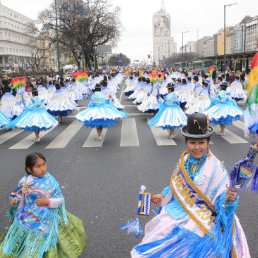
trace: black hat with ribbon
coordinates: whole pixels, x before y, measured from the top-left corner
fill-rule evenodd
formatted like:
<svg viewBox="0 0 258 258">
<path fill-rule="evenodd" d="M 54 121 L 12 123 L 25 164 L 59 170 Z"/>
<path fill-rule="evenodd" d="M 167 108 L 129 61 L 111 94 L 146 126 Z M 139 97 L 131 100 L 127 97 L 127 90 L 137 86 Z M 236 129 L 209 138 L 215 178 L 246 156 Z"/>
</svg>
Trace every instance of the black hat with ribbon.
<svg viewBox="0 0 258 258">
<path fill-rule="evenodd" d="M 206 138 L 210 137 L 213 132 L 213 128 L 209 125 L 209 118 L 207 115 L 200 113 L 194 113 L 190 115 L 189 115 L 187 119 L 187 125 L 182 128 L 182 133 L 185 137 L 192 138 L 200 139 L 202 138 Z"/>
</svg>

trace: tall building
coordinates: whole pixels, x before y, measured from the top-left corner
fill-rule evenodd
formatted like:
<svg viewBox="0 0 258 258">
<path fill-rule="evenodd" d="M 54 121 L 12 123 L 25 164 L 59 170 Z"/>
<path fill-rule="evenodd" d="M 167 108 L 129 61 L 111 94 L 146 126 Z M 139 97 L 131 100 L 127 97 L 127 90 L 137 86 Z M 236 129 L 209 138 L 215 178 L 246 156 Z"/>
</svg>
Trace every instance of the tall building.
<svg viewBox="0 0 258 258">
<path fill-rule="evenodd" d="M 35 52 L 37 42 L 34 36 L 30 30 L 30 25 L 35 23 L 33 20 L 5 6 L 1 4 L 1 0 L 0 1 L 0 70 L 9 69 L 14 70 L 24 65 L 26 70 L 26 65 L 27 61 L 33 57 L 33 52 Z"/>
<path fill-rule="evenodd" d="M 164 7 L 164 3 L 163 3 L 160 11 L 156 12 L 153 16 L 152 27 L 153 25 L 153 61 L 155 65 L 160 65 L 162 61 L 177 52 L 177 47 L 173 37 L 171 35 L 171 30 L 170 15 L 165 12 Z"/>
</svg>

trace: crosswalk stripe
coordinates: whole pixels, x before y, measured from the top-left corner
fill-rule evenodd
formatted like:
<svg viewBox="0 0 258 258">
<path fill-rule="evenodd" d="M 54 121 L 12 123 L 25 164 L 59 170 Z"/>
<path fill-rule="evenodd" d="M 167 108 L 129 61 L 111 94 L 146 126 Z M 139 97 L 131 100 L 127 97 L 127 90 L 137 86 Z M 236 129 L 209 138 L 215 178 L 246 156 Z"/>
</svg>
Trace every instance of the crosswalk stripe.
<svg viewBox="0 0 258 258">
<path fill-rule="evenodd" d="M 0 136 L 0 144 L 4 143 L 5 142 L 14 137 L 24 131 L 22 130 L 17 129 L 14 131 L 9 131 Z"/>
<path fill-rule="evenodd" d="M 246 140 L 240 137 L 231 131 L 227 129 L 225 129 L 225 135 L 220 137 L 224 138 L 223 139 L 227 141 L 231 144 L 248 143 Z M 214 126 L 214 131 L 217 132 L 215 133 L 220 132 L 220 127 L 218 126 Z"/>
<path fill-rule="evenodd" d="M 244 130 L 244 123 L 242 121 L 238 120 L 236 121 L 234 121 L 233 124 L 235 126 L 243 130 Z"/>
<path fill-rule="evenodd" d="M 46 148 L 47 149 L 56 149 L 65 148 L 70 141 L 74 136 L 80 129 L 83 125 L 84 124 L 78 121 L 79 120 L 74 120 L 67 128 L 62 131 L 62 133 L 57 136 Z"/>
<path fill-rule="evenodd" d="M 150 127 L 153 135 L 155 139 L 157 145 L 160 146 L 177 145 L 175 141 L 172 139 L 168 139 L 168 131 L 161 128 Z"/>
<path fill-rule="evenodd" d="M 22 140 L 17 143 L 9 148 L 10 149 L 27 149 L 34 144 L 33 139 L 35 138 L 35 134 L 33 133 L 32 133 L 26 137 Z M 52 128 L 46 131 L 40 132 L 40 138 L 42 138 L 47 134 L 53 130 L 55 128 Z"/>
<path fill-rule="evenodd" d="M 106 128 L 103 129 L 102 134 L 102 140 L 100 141 L 96 140 L 97 136 L 98 138 L 97 132 L 95 127 L 94 129 L 92 129 L 90 133 L 82 147 L 84 148 L 87 147 L 102 147 L 103 142 L 106 134 L 107 130 Z"/>
<path fill-rule="evenodd" d="M 122 120 L 122 128 L 121 133 L 120 146 L 122 147 L 126 147 L 139 146 L 139 141 L 136 124 L 135 118 L 126 118 Z"/>
</svg>

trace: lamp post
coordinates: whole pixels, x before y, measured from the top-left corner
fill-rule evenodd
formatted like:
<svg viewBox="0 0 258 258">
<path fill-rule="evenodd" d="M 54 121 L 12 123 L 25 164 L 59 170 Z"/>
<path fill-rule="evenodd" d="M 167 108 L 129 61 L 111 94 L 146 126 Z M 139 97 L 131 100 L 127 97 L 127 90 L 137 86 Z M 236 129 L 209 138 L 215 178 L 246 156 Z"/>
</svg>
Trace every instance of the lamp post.
<svg viewBox="0 0 258 258">
<path fill-rule="evenodd" d="M 239 3 L 232 3 L 234 4 L 230 4 L 224 5 L 224 56 L 223 63 L 224 75 L 226 71 L 226 7 L 228 6 L 232 6 L 237 4 Z"/>
<path fill-rule="evenodd" d="M 191 31 L 185 31 L 183 32 L 182 33 L 182 59 L 183 59 L 183 37 L 184 33 L 187 33 Z M 182 60 L 182 61 L 183 61 L 183 60 Z"/>
<path fill-rule="evenodd" d="M 57 9 L 57 0 L 55 0 L 55 10 L 56 14 L 55 12 L 56 16 L 56 36 L 57 40 L 56 44 L 57 50 L 57 56 L 58 70 L 58 74 L 60 71 L 60 59 L 59 44 L 59 39 L 58 28 L 58 24 Z"/>
<path fill-rule="evenodd" d="M 82 49 L 82 66 L 84 69 L 85 65 L 85 58 L 84 51 L 85 47 L 84 46 L 85 42 L 84 31 L 84 20 L 86 19 L 88 6 L 87 7 L 88 2 L 87 4 L 83 6 L 83 11 L 82 11 L 78 13 L 79 19 L 81 19 L 81 31 L 82 43 L 81 41 L 82 47 L 81 45 Z"/>
</svg>

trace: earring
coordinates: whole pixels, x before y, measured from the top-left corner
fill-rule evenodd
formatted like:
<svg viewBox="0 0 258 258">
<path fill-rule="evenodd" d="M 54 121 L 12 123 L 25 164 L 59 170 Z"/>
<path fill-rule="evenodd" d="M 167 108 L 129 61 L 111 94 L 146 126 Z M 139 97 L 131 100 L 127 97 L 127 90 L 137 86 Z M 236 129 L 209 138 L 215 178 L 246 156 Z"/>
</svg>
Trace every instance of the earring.
<svg viewBox="0 0 258 258">
<path fill-rule="evenodd" d="M 211 156 L 210 148 L 209 150 L 208 148 L 207 158 L 210 158 Z"/>
</svg>

